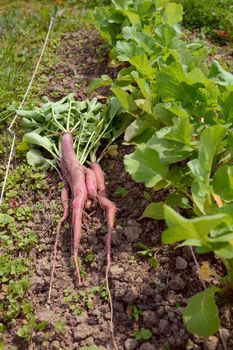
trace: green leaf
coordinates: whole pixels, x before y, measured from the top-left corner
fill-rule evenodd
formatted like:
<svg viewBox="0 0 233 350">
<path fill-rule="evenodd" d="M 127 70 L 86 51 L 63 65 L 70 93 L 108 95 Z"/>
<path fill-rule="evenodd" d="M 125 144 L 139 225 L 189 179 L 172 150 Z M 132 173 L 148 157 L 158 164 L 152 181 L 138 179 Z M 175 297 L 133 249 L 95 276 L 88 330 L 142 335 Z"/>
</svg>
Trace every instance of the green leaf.
<svg viewBox="0 0 233 350">
<path fill-rule="evenodd" d="M 29 165 L 33 166 L 37 166 L 44 165 L 46 163 L 46 159 L 39 150 L 33 149 L 27 152 L 27 160 Z"/>
<path fill-rule="evenodd" d="M 163 13 L 162 14 L 162 15 L 164 22 L 169 24 L 172 25 L 176 24 L 182 21 L 183 10 L 183 6 L 180 4 L 172 3 L 172 2 L 167 4 Z"/>
<path fill-rule="evenodd" d="M 184 240 L 193 239 L 200 241 L 203 245 L 208 244 L 208 236 L 209 232 L 224 221 L 228 216 L 227 214 L 219 214 L 202 216 L 191 219 L 187 219 L 181 216 L 180 214 L 170 207 L 164 204 L 164 214 L 168 229 L 165 230 L 162 235 L 162 241 L 169 244 L 179 242 Z"/>
<path fill-rule="evenodd" d="M 124 161 L 126 169 L 136 182 L 145 182 L 146 187 L 152 187 L 154 186 L 165 177 L 168 169 L 168 167 L 166 163 L 160 164 L 159 157 L 157 152 L 151 149 L 144 144 L 139 144 L 136 151 L 131 154 L 124 157 Z"/>
<path fill-rule="evenodd" d="M 141 55 L 145 54 L 144 50 L 140 47 L 134 42 L 118 41 L 116 45 L 116 55 L 118 60 L 121 61 L 128 61 L 135 56 Z"/>
<path fill-rule="evenodd" d="M 98 88 L 103 86 L 110 85 L 114 82 L 113 81 L 109 75 L 102 75 L 101 78 L 96 78 L 92 79 L 90 84 L 89 87 L 89 91 L 90 93 L 97 89 Z"/>
<path fill-rule="evenodd" d="M 146 130 L 152 130 L 153 134 L 155 130 L 153 120 L 146 118 L 148 119 L 144 119 L 140 118 L 135 120 L 129 125 L 125 131 L 124 139 L 128 142 L 134 142 L 134 139 L 139 136 L 143 134 Z M 144 142 L 145 143 L 147 140 L 144 141 Z"/>
<path fill-rule="evenodd" d="M 143 76 L 147 76 L 148 77 L 152 80 L 156 73 L 156 69 L 151 66 L 150 62 L 145 54 L 141 54 L 133 57 L 129 59 L 129 61 Z"/>
<path fill-rule="evenodd" d="M 209 78 L 212 78 L 217 84 L 226 86 L 230 85 L 233 86 L 233 75 L 228 72 L 224 70 L 218 62 L 214 60 L 212 63 L 211 68 L 209 74 Z"/>
<path fill-rule="evenodd" d="M 14 217 L 13 219 L 10 215 L 6 214 L 0 213 L 0 226 L 3 226 L 8 224 L 14 221 Z"/>
<path fill-rule="evenodd" d="M 132 113 L 136 111 L 137 109 L 137 105 L 135 104 L 133 96 L 128 93 L 115 85 L 116 86 L 112 86 L 111 89 L 115 95 L 116 95 L 123 107 L 127 112 Z"/>
<path fill-rule="evenodd" d="M 233 166 L 232 166 L 225 165 L 218 169 L 213 178 L 213 183 L 212 183 L 214 191 L 217 194 L 225 201 L 232 201 L 233 199 Z"/>
<path fill-rule="evenodd" d="M 163 220 L 164 218 L 164 203 L 162 202 L 153 202 L 153 203 L 148 204 L 144 211 L 140 219 L 146 218 L 150 218 L 156 220 Z"/>
<path fill-rule="evenodd" d="M 152 336 L 153 335 L 149 329 L 141 328 L 141 329 L 135 332 L 134 335 L 135 339 L 138 340 L 149 340 Z"/>
<path fill-rule="evenodd" d="M 216 154 L 217 154 L 219 145 L 226 133 L 225 127 L 221 125 L 214 125 L 204 130 L 201 135 L 198 150 L 198 159 L 195 159 L 189 162 L 188 165 L 193 174 L 197 181 L 203 182 L 207 185 L 208 183 L 213 161 Z"/>
<path fill-rule="evenodd" d="M 183 160 L 190 156 L 192 150 L 190 147 L 186 146 L 179 142 L 171 140 L 161 139 L 155 136 L 152 136 L 147 142 L 148 147 L 156 151 L 159 155 L 159 156 L 161 163 L 168 163 L 170 164 L 178 162 Z"/>
<path fill-rule="evenodd" d="M 34 132 L 32 132 L 24 135 L 23 140 L 24 141 L 28 143 L 28 144 L 32 144 L 37 145 L 44 148 L 50 152 L 51 152 L 52 148 L 52 144 L 48 138 L 44 136 L 40 136 L 40 135 Z"/>
<path fill-rule="evenodd" d="M 161 47 L 167 48 L 166 49 L 174 47 L 173 46 L 173 42 L 174 40 L 177 36 L 177 32 L 174 27 L 171 26 L 167 24 L 164 24 L 157 26 L 155 30 L 155 37 L 157 45 L 158 45 Z"/>
<path fill-rule="evenodd" d="M 170 206 L 183 208 L 186 209 L 191 208 L 188 198 L 181 194 L 177 193 L 171 193 L 171 194 L 167 196 L 166 200 L 166 204 Z"/>
<path fill-rule="evenodd" d="M 215 301 L 214 297 L 216 293 L 220 291 L 220 289 L 216 287 L 209 287 L 202 292 L 198 293 L 189 300 L 188 305 L 184 308 L 183 312 L 183 316 L 184 322 L 188 330 L 189 331 L 200 336 L 206 337 L 215 334 L 218 330 L 220 326 L 220 321 L 217 307 Z"/>
<path fill-rule="evenodd" d="M 189 72 L 189 76 L 185 72 L 182 66 L 179 62 L 173 62 L 173 63 L 162 68 L 157 74 L 157 85 L 159 93 L 162 98 L 163 102 L 178 101 L 182 101 L 182 106 L 189 108 L 194 108 L 197 100 L 203 100 L 202 93 L 200 89 L 206 87 L 200 80 L 196 81 L 195 77 L 199 71 L 197 73 L 196 69 L 192 76 Z"/>
</svg>

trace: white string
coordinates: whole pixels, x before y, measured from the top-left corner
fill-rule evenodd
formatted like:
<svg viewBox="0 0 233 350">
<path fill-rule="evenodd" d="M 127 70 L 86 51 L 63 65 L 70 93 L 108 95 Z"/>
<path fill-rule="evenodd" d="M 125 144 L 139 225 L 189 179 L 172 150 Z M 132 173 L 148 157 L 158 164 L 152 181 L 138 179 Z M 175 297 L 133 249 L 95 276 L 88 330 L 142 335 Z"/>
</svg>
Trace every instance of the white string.
<svg viewBox="0 0 233 350">
<path fill-rule="evenodd" d="M 200 270 L 200 266 L 197 260 L 193 249 L 192 246 L 189 246 L 190 250 L 191 250 L 192 256 L 194 260 L 194 262 L 196 266 L 198 273 Z M 202 285 L 203 285 L 203 289 L 206 289 L 206 285 L 204 281 L 201 279 Z"/>
<path fill-rule="evenodd" d="M 51 17 L 50 22 L 45 40 L 38 60 L 35 68 L 28 86 L 23 98 L 19 106 L 18 110 L 22 109 L 30 90 L 34 80 L 40 64 L 46 48 L 51 30 L 53 25 L 54 19 L 54 17 Z M 16 113 L 10 125 L 7 129 L 12 137 L 12 142 L 8 160 L 7 163 L 6 171 L 2 187 L 0 199 L 0 207 L 2 206 L 5 190 L 9 172 L 10 167 L 13 153 L 15 144 L 15 140 L 16 136 L 14 131 L 12 128 L 15 122 L 18 117 Z"/>
</svg>

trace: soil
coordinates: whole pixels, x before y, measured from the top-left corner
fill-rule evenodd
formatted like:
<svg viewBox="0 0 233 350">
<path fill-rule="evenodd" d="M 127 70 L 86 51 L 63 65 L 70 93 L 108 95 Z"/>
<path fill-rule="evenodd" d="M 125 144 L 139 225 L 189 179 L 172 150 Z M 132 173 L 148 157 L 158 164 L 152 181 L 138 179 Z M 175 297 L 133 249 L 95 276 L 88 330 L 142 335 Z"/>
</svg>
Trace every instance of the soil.
<svg viewBox="0 0 233 350">
<path fill-rule="evenodd" d="M 114 311 L 114 325 L 116 341 L 120 350 L 181 350 L 185 349 L 224 350 L 223 340 L 227 342 L 227 349 L 233 349 L 233 307 L 225 305 L 220 308 L 222 327 L 221 334 L 205 339 L 190 334 L 185 328 L 182 321 L 182 308 L 186 305 L 189 298 L 202 290 L 202 282 L 198 279 L 196 267 L 189 247 L 179 249 L 161 244 L 161 233 L 165 227 L 163 221 L 138 220 L 148 202 L 144 196 L 144 191 L 149 191 L 140 184 L 135 184 L 124 169 L 123 156 L 133 150 L 119 142 L 118 156 L 103 158 L 102 165 L 105 172 L 109 198 L 115 202 L 118 208 L 117 218 L 112 245 L 112 262 L 110 282 Z M 72 234 L 68 222 L 63 228 L 59 248 L 51 302 L 47 302 L 50 276 L 50 263 L 56 231 L 57 215 L 62 213 L 58 192 L 58 180 L 56 175 L 48 175 L 49 190 L 34 193 L 34 202 L 43 204 L 43 212 L 37 212 L 35 219 L 31 226 L 39 235 L 39 243 L 31 253 L 33 259 L 32 268 L 30 298 L 33 304 L 37 321 L 49 321 L 45 330 L 36 333 L 29 344 L 14 336 L 14 325 L 8 335 L 9 350 L 15 344 L 19 350 L 34 349 L 43 350 L 53 349 L 79 349 L 83 346 L 96 345 L 101 349 L 112 350 L 113 346 L 109 327 L 110 313 L 109 305 L 103 288 L 106 263 L 105 248 L 106 225 L 102 210 L 97 206 L 86 211 L 84 218 L 83 229 L 80 251 L 83 273 L 83 285 L 78 287 L 71 258 L 72 246 Z M 58 63 L 52 68 L 43 67 L 49 82 L 43 93 L 51 98 L 59 98 L 72 91 L 78 99 L 87 97 L 87 88 L 91 78 L 103 74 L 115 75 L 116 71 L 107 67 L 108 59 L 106 50 L 101 47 L 102 42 L 94 30 L 82 29 L 63 38 L 57 52 Z M 136 254 L 139 250 L 138 243 L 151 247 L 158 262 L 158 267 L 151 267 L 151 256 L 140 257 Z M 211 261 L 214 271 L 219 275 L 224 274 L 223 267 L 214 256 L 196 256 L 200 263 L 204 261 Z M 151 338 L 145 341 L 135 339 L 134 333 L 142 328 L 150 329 Z M 152 198 L 157 201 L 163 198 L 164 192 L 151 193 Z M 103 90 L 97 94 L 106 95 L 109 91 Z M 118 188 L 124 188 L 125 192 L 120 192 Z M 211 283 L 218 284 L 214 278 Z"/>
</svg>

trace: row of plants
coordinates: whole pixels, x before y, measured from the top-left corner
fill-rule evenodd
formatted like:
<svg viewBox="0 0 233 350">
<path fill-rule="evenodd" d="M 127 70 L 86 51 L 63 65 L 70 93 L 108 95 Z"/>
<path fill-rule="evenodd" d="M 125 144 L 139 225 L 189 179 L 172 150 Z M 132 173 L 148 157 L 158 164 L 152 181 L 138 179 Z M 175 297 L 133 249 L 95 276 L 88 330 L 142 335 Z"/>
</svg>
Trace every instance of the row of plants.
<svg viewBox="0 0 233 350">
<path fill-rule="evenodd" d="M 226 275 L 219 280 L 219 286 L 210 286 L 190 299 L 183 311 L 183 318 L 188 330 L 200 336 L 208 336 L 216 333 L 220 326 L 220 322 L 215 297 L 233 289 L 233 216 L 232 212 L 233 204 L 233 153 L 233 128 L 232 124 L 233 110 L 233 76 L 224 70 L 216 60 L 207 66 L 207 51 L 205 43 L 200 41 L 186 42 L 182 39 L 182 34 L 179 24 L 182 20 L 183 10 L 182 5 L 164 0 L 126 0 L 113 0 L 109 7 L 99 7 L 89 14 L 89 19 L 95 26 L 108 45 L 112 66 L 119 66 L 118 77 L 113 81 L 110 76 L 105 75 L 92 81 L 90 91 L 105 85 L 110 85 L 111 90 L 133 121 L 126 129 L 124 139 L 129 144 L 135 145 L 135 151 L 124 157 L 125 168 L 136 182 L 144 182 L 145 186 L 157 191 L 165 189 L 167 195 L 163 202 L 149 203 L 142 216 L 159 220 L 166 220 L 167 228 L 162 235 L 162 241 L 167 244 L 179 243 L 178 248 L 186 245 L 193 246 L 198 253 L 214 252 L 216 256 L 220 258 L 226 269 Z"/>
</svg>

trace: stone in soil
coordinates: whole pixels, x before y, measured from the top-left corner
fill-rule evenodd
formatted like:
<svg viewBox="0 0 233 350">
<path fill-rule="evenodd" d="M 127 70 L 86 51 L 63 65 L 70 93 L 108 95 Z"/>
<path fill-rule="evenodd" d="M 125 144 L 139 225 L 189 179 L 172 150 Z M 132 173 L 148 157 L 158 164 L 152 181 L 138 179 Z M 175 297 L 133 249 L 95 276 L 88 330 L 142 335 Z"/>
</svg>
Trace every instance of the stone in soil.
<svg viewBox="0 0 233 350">
<path fill-rule="evenodd" d="M 176 258 L 176 269 L 179 270 L 184 270 L 186 269 L 188 265 L 187 261 L 183 258 L 179 256 Z"/>
<path fill-rule="evenodd" d="M 209 337 L 204 339 L 204 350 L 216 350 L 218 346 L 219 342 L 219 339 L 215 336 L 211 336 Z"/>
<path fill-rule="evenodd" d="M 138 345 L 138 341 L 136 339 L 128 338 L 125 342 L 125 350 L 136 350 Z"/>
</svg>

